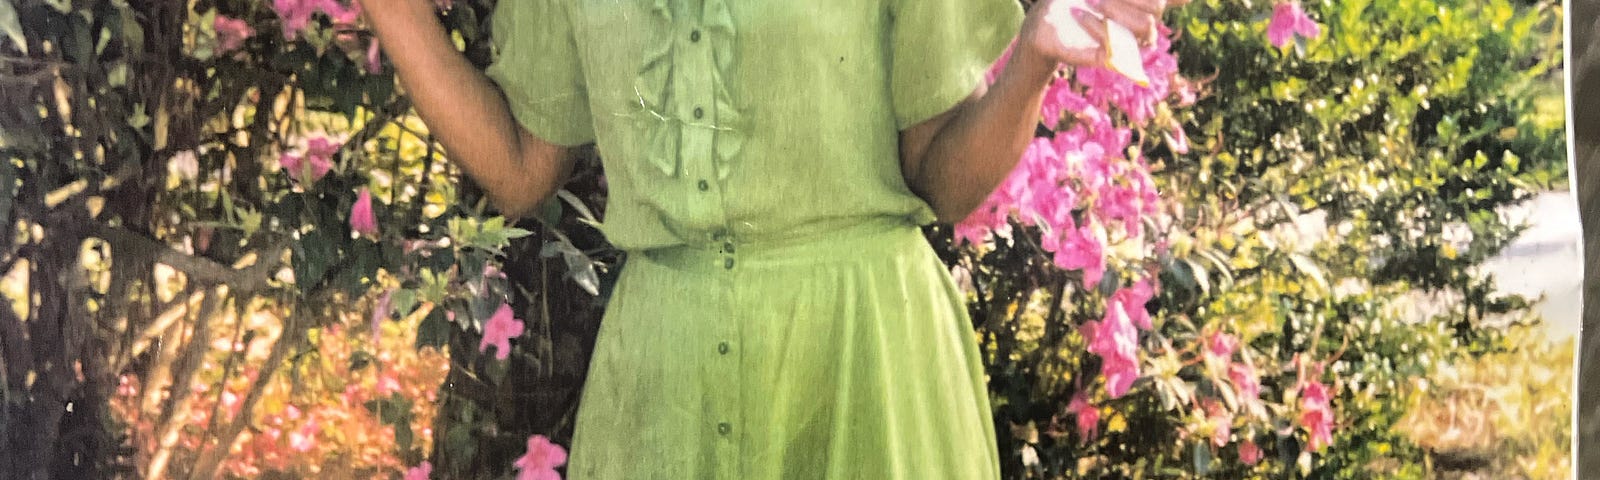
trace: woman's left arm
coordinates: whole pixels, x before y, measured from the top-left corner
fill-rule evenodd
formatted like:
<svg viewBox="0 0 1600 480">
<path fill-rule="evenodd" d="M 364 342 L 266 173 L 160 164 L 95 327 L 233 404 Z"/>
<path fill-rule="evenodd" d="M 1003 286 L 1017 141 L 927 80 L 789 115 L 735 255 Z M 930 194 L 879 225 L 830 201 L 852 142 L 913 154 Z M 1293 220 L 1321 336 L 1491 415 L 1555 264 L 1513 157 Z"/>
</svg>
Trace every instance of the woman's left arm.
<svg viewBox="0 0 1600 480">
<path fill-rule="evenodd" d="M 979 85 L 972 95 L 951 110 L 901 131 L 900 140 L 903 173 L 910 188 L 930 204 L 941 222 L 959 222 L 979 206 L 1014 168 L 1034 136 L 1046 85 L 1061 66 L 1101 65 L 1105 55 L 1103 48 L 1070 48 L 1060 35 L 1068 26 L 1065 22 L 1077 21 L 1098 42 L 1104 44 L 1105 23 L 1079 17 L 1062 2 L 1043 0 L 1031 8 L 1023 23 L 1012 56 L 992 86 Z M 1169 2 L 1162 0 L 1103 0 L 1098 11 L 1144 38 L 1154 34 L 1156 18 Z"/>
</svg>

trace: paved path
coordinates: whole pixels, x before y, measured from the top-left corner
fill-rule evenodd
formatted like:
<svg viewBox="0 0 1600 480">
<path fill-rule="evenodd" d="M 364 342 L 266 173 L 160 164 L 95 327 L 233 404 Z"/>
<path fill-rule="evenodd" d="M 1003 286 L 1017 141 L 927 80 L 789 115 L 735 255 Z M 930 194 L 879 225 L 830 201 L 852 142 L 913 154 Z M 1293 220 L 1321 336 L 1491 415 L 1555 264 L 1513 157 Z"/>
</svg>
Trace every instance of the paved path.
<svg viewBox="0 0 1600 480">
<path fill-rule="evenodd" d="M 1494 275 L 1502 291 L 1535 298 L 1542 294 L 1546 297 L 1537 307 L 1545 318 L 1547 331 L 1553 341 L 1569 340 L 1580 331 L 1581 319 L 1581 293 L 1582 277 L 1581 232 L 1576 202 L 1570 191 L 1544 192 L 1523 205 L 1506 211 L 1512 222 L 1525 221 L 1531 226 L 1522 236 L 1499 255 L 1484 264 L 1486 271 Z"/>
</svg>

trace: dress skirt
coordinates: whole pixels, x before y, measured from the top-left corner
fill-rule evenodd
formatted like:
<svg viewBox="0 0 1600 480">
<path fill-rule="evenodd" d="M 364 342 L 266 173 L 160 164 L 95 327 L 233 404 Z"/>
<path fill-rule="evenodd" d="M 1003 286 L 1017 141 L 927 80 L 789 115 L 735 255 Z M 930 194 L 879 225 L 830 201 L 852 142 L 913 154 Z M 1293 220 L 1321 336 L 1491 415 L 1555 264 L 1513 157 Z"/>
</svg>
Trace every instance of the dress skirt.
<svg viewBox="0 0 1600 480">
<path fill-rule="evenodd" d="M 569 479 L 944 479 L 983 480 L 999 478 L 995 437 L 978 346 L 961 294 L 919 230 L 907 221 L 886 219 L 865 222 L 812 238 L 754 244 L 732 242 L 631 252 L 604 317 L 577 416 L 568 474 Z"/>
</svg>

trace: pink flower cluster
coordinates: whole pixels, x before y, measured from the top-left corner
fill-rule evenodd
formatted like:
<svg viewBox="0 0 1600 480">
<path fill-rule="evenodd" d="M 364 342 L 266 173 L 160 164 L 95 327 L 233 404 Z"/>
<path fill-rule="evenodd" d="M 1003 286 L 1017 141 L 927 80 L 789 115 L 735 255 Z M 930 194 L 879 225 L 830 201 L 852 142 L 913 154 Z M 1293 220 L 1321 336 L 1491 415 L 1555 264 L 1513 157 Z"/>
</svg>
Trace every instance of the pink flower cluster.
<svg viewBox="0 0 1600 480">
<path fill-rule="evenodd" d="M 490 346 L 495 347 L 495 355 L 498 360 L 505 360 L 510 354 L 510 339 L 520 336 L 523 332 L 524 322 L 515 318 L 511 306 L 503 303 L 483 326 L 484 331 L 479 346 L 480 352 L 486 352 Z"/>
<path fill-rule="evenodd" d="M 353 0 L 348 0 L 348 5 L 338 0 L 273 0 L 272 9 L 277 13 L 281 20 L 281 25 L 285 39 L 292 40 L 310 27 L 312 16 L 316 13 L 320 12 L 326 15 L 336 24 L 355 24 L 362 12 L 360 3 Z"/>
<path fill-rule="evenodd" d="M 281 155 L 279 161 L 281 167 L 292 179 L 304 185 L 314 184 L 331 170 L 333 163 L 333 157 L 343 145 L 332 141 L 326 137 L 317 137 L 308 140 L 304 155 L 298 155 L 286 152 Z"/>
<path fill-rule="evenodd" d="M 1314 38 L 1320 35 L 1320 26 L 1307 15 L 1297 1 L 1286 1 L 1276 5 L 1267 28 L 1268 39 L 1275 48 L 1281 48 L 1288 44 L 1295 36 L 1307 38 Z"/>
<path fill-rule="evenodd" d="M 528 438 L 526 454 L 514 461 L 514 466 L 520 470 L 516 480 L 562 480 L 556 469 L 566 463 L 568 453 L 560 446 L 551 442 L 544 435 L 534 435 Z"/>
<path fill-rule="evenodd" d="M 1145 306 L 1154 295 L 1154 287 L 1148 279 L 1139 281 L 1131 287 L 1121 289 L 1114 293 L 1108 302 L 1105 314 L 1101 321 L 1088 321 L 1083 326 L 1083 332 L 1088 342 L 1088 350 L 1101 357 L 1101 374 L 1105 377 L 1108 394 L 1112 398 L 1119 398 L 1127 392 L 1138 377 L 1140 371 L 1137 354 L 1139 329 L 1151 329 L 1152 324 Z"/>
<path fill-rule="evenodd" d="M 218 14 L 213 21 L 213 30 L 217 33 L 218 44 L 218 53 L 227 53 L 241 48 L 245 40 L 255 35 L 255 31 L 245 20 L 233 18 Z"/>
<path fill-rule="evenodd" d="M 1107 68 L 1078 68 L 1073 75 L 1059 78 L 1048 86 L 1040 112 L 1045 124 L 1056 130 L 1052 138 L 1035 138 L 1011 174 L 972 215 L 955 226 L 957 240 L 978 244 L 992 235 L 1009 236 L 1011 221 L 1042 230 L 1041 247 L 1052 255 L 1056 266 L 1068 271 L 1081 271 L 1086 289 L 1098 284 L 1104 275 L 1109 245 L 1121 241 L 1147 241 L 1144 220 L 1161 214 L 1162 201 L 1143 155 L 1131 152 L 1135 129 L 1150 125 L 1163 102 L 1192 103 L 1195 96 L 1188 83 L 1178 76 L 1176 58 L 1170 51 L 1170 30 L 1163 27 L 1158 41 L 1143 52 L 1144 66 L 1151 81 L 1145 86 Z M 1165 125 L 1174 151 L 1187 151 L 1187 141 L 1180 124 Z M 991 81 L 1009 58 L 1009 51 L 990 71 Z"/>
<path fill-rule="evenodd" d="M 1298 424 L 1308 432 L 1309 442 L 1306 446 L 1306 451 L 1317 451 L 1333 442 L 1331 430 L 1334 422 L 1334 415 L 1331 408 L 1328 387 L 1316 379 L 1322 370 L 1320 365 L 1301 366 L 1298 383 L 1300 415 Z M 1300 363 L 1297 356 L 1296 363 Z M 1308 375 L 1307 370 L 1312 371 Z"/>
</svg>

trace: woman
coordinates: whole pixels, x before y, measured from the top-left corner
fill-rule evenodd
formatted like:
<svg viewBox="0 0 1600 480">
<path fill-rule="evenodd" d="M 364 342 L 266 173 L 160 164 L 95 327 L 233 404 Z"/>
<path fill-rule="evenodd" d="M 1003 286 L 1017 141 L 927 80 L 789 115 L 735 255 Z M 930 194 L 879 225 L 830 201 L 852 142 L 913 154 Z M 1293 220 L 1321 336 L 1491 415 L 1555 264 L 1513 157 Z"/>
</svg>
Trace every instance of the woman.
<svg viewBox="0 0 1600 480">
<path fill-rule="evenodd" d="M 957 221 L 979 205 L 1014 166 L 1035 130 L 1044 87 L 1060 65 L 1097 64 L 1104 52 L 1063 41 L 1077 10 L 1045 0 L 1024 15 L 1015 0 L 828 0 L 804 2 L 746 2 L 731 0 L 501 0 L 492 27 L 501 55 L 487 73 L 475 71 L 454 48 L 435 19 L 431 0 L 365 0 L 367 12 L 422 117 L 458 163 L 508 217 L 527 213 L 556 190 L 572 167 L 570 147 L 595 142 L 604 159 L 610 195 L 603 233 L 630 255 L 604 318 L 578 414 L 569 470 L 570 479 L 997 478 L 999 463 L 979 353 L 961 296 L 916 227 L 936 221 Z M 1098 12 L 1148 38 L 1164 5 L 1162 0 L 1103 0 Z M 987 89 L 983 74 L 1015 37 L 1019 40 L 1007 67 Z M 1105 24 L 1080 15 L 1082 28 L 1103 39 Z"/>
</svg>

